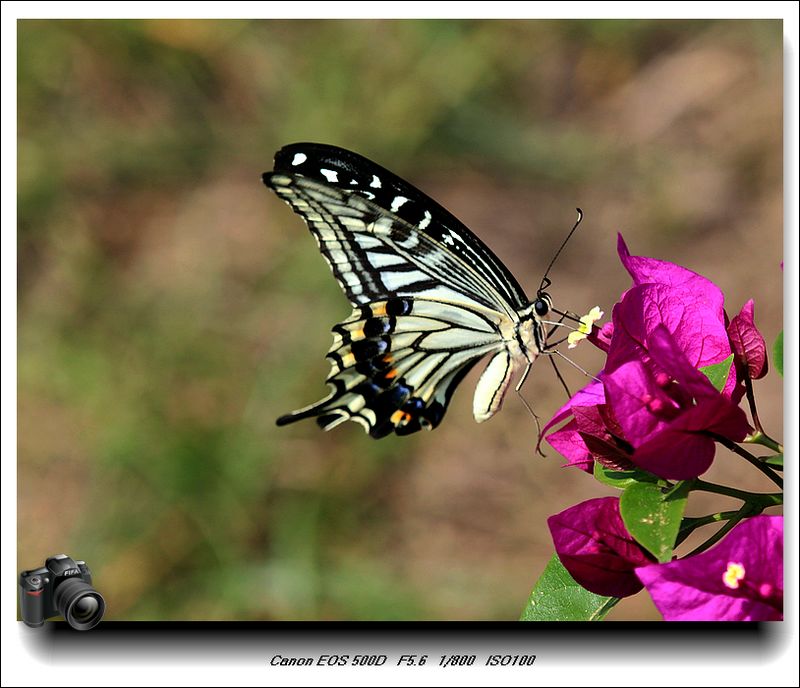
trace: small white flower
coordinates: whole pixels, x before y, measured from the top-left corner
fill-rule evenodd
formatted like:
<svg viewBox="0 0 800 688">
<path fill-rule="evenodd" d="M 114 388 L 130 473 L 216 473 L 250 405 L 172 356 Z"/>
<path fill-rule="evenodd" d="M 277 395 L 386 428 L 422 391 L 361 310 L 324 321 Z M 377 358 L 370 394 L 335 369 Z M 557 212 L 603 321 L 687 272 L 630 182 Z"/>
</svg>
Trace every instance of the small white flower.
<svg viewBox="0 0 800 688">
<path fill-rule="evenodd" d="M 580 324 L 577 329 L 569 334 L 567 339 L 568 343 L 568 348 L 572 349 L 576 347 L 578 342 L 586 338 L 592 329 L 593 323 L 603 317 L 604 312 L 600 310 L 599 306 L 594 306 L 589 313 L 580 318 Z"/>
</svg>

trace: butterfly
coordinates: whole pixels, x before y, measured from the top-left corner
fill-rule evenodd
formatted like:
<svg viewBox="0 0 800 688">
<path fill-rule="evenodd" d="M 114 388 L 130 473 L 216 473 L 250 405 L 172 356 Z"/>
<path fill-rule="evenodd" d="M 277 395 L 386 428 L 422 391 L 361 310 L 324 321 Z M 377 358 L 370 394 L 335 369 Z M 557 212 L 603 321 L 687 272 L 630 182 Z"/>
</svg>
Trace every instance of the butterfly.
<svg viewBox="0 0 800 688">
<path fill-rule="evenodd" d="M 316 416 L 318 425 L 327 431 L 350 419 L 359 424 L 374 438 L 434 429 L 442 421 L 453 393 L 467 372 L 486 355 L 491 357 L 474 391 L 473 414 L 477 423 L 489 419 L 500 409 L 503 397 L 515 375 L 522 372 L 518 390 L 536 356 L 547 352 L 546 318 L 553 307 L 546 275 L 532 302 L 511 273 L 482 241 L 445 209 L 409 183 L 359 154 L 334 146 L 315 143 L 296 143 L 284 147 L 275 154 L 274 170 L 263 174 L 263 181 L 305 221 L 353 309 L 350 317 L 332 327 L 333 343 L 327 355 L 332 367 L 326 381 L 331 391 L 323 400 L 278 418 L 278 426 Z"/>
</svg>

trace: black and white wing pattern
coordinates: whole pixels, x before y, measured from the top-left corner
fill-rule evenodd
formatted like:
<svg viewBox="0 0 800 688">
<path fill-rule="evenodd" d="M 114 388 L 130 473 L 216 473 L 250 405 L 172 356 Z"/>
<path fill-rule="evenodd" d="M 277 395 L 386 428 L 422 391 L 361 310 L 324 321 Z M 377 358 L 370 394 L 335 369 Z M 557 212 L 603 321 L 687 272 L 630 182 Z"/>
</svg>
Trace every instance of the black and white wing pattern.
<svg viewBox="0 0 800 688">
<path fill-rule="evenodd" d="M 338 282 L 354 309 L 349 318 L 333 327 L 334 342 L 327 356 L 330 361 L 329 395 L 321 401 L 277 419 L 279 425 L 314 416 L 326 431 L 349 419 L 361 424 L 376 439 L 392 432 L 402 435 L 436 427 L 442 419 L 454 390 L 468 370 L 487 354 L 492 357 L 476 388 L 473 409 L 478 423 L 495 414 L 514 373 L 526 368 L 544 348 L 546 330 L 541 320 L 551 306 L 550 296 L 541 291 L 531 303 L 511 273 L 479 239 L 445 209 L 402 179 L 358 154 L 326 144 L 300 143 L 284 147 L 275 155 L 274 170 L 263 175 L 263 182 L 303 217 Z"/>
</svg>

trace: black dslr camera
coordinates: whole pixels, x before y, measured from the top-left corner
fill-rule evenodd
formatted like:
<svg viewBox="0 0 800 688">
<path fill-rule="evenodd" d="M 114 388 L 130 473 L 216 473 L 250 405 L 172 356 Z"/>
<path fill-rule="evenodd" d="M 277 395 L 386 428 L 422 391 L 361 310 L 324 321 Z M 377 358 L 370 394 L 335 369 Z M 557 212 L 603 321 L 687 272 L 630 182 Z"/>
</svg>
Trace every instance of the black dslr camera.
<svg viewBox="0 0 800 688">
<path fill-rule="evenodd" d="M 19 593 L 21 614 L 23 622 L 30 627 L 41 627 L 46 619 L 61 615 L 75 630 L 89 630 L 99 623 L 105 611 L 105 600 L 92 586 L 91 572 L 84 561 L 75 561 L 63 553 L 47 559 L 43 568 L 21 572 Z"/>
</svg>

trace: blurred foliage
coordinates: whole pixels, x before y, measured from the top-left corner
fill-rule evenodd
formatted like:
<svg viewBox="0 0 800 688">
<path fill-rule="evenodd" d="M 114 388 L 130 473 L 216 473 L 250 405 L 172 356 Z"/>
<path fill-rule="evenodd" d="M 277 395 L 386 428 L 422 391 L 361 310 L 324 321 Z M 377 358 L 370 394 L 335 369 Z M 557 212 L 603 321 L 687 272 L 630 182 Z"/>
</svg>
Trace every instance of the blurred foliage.
<svg viewBox="0 0 800 688">
<path fill-rule="evenodd" d="M 277 430 L 273 418 L 321 396 L 329 329 L 349 309 L 298 219 L 264 189 L 259 180 L 279 146 L 298 140 L 324 141 L 355 149 L 415 182 L 451 209 L 491 245 L 531 291 L 580 204 L 588 219 L 554 273 L 556 299 L 582 312 L 583 304 L 611 304 L 627 285 L 614 253 L 614 233 L 623 230 L 633 251 L 682 262 L 718 281 L 735 304 L 756 297 L 762 329 L 771 340 L 780 329 L 780 245 L 782 213 L 781 24 L 771 21 L 34 21 L 18 23 L 18 275 L 19 561 L 26 568 L 61 550 L 87 561 L 115 619 L 514 619 L 552 551 L 543 519 L 579 499 L 596 495 L 597 483 L 533 457 L 536 430 L 516 398 L 487 426 L 475 426 L 469 411 L 474 375 L 465 380 L 441 428 L 429 435 L 372 442 L 355 425 L 323 435 L 311 422 Z M 564 400 L 544 365 L 527 391 L 540 415 L 548 417 Z M 780 388 L 763 386 L 766 409 L 780 410 Z M 614 614 L 653 614 L 621 604 Z"/>
</svg>

